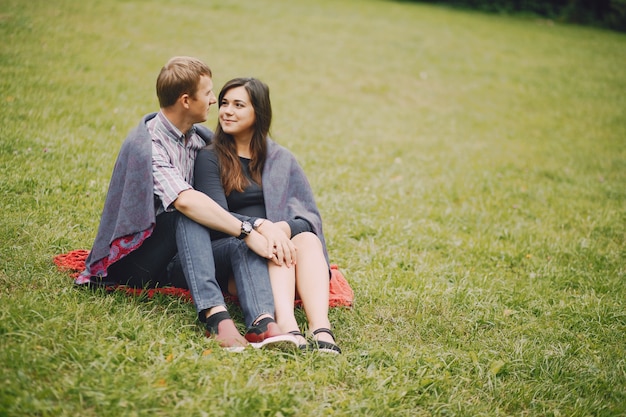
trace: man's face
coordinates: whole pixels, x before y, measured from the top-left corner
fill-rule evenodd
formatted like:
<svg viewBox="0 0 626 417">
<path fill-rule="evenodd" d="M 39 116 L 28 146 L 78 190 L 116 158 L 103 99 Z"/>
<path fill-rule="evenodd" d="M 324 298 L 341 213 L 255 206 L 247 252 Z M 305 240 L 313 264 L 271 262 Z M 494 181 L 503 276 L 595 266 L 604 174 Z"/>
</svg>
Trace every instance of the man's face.
<svg viewBox="0 0 626 417">
<path fill-rule="evenodd" d="M 201 76 L 195 96 L 189 98 L 189 113 L 194 123 L 201 123 L 207 121 L 210 106 L 216 103 L 217 101 L 213 91 L 213 86 L 212 79 L 208 76 Z"/>
</svg>

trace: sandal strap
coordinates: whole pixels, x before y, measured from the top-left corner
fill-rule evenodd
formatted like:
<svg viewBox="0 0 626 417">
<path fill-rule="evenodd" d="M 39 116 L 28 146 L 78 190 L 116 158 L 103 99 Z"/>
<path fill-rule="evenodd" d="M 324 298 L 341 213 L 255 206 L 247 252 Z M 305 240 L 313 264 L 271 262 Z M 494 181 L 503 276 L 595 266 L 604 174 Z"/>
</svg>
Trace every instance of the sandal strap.
<svg viewBox="0 0 626 417">
<path fill-rule="evenodd" d="M 310 347 L 311 345 L 311 350 L 316 350 L 328 353 L 339 354 L 343 353 L 337 344 L 328 342 L 320 341 L 312 341 Z"/>
<path fill-rule="evenodd" d="M 299 344 L 298 346 L 301 351 L 306 351 L 308 347 L 308 344 L 306 343 L 306 339 L 304 335 L 298 330 L 295 330 L 287 332 L 297 337 L 301 337 L 301 338 L 305 339 L 305 343 Z"/>
<path fill-rule="evenodd" d="M 224 320 L 231 319 L 231 317 L 227 311 L 223 311 L 214 314 L 206 318 L 205 325 L 206 330 L 210 333 L 216 335 L 218 334 L 218 326 L 220 322 Z"/>
<path fill-rule="evenodd" d="M 289 331 L 288 333 L 293 335 L 295 336 L 299 336 L 304 338 L 304 336 L 301 332 L 297 330 L 292 330 L 294 331 Z"/>
<path fill-rule="evenodd" d="M 311 333 L 314 335 L 316 335 L 320 333 L 326 333 L 330 335 L 334 340 L 335 338 L 335 337 L 333 333 L 330 329 L 326 328 L 318 328 Z"/>
<path fill-rule="evenodd" d="M 317 340 L 312 340 L 310 343 L 311 349 L 323 352 L 337 354 L 341 354 L 342 352 L 338 345 L 335 343 Z M 328 333 L 335 341 L 335 336 L 331 330 L 327 328 L 318 328 L 311 333 L 315 336 L 321 333 Z"/>
</svg>

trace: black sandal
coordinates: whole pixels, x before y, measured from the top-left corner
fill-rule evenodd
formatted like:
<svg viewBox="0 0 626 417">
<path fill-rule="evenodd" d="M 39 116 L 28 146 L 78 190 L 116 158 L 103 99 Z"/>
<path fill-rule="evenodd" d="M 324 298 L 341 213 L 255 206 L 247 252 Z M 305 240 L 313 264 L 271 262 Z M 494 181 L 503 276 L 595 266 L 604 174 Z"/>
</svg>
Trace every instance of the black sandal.
<svg viewBox="0 0 626 417">
<path fill-rule="evenodd" d="M 317 340 L 312 340 L 310 344 L 310 348 L 317 351 L 327 353 L 333 354 L 337 355 L 342 353 L 341 349 L 335 343 Z M 326 328 L 318 328 L 312 332 L 313 336 L 314 336 L 320 333 L 326 333 L 330 335 L 334 340 L 335 337 L 331 330 Z"/>
<path fill-rule="evenodd" d="M 301 337 L 305 339 L 306 340 L 305 336 L 299 331 L 298 330 L 294 330 L 294 331 L 287 332 L 297 337 Z M 298 348 L 302 351 L 306 351 L 308 347 L 309 346 L 305 343 L 303 344 L 298 344 Z"/>
</svg>

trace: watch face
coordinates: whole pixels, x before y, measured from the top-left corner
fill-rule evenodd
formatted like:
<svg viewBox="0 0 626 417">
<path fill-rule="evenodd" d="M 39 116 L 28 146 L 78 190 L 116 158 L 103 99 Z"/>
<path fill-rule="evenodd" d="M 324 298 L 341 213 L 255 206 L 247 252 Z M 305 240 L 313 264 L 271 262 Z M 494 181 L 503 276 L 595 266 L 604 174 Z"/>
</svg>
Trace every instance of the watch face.
<svg viewBox="0 0 626 417">
<path fill-rule="evenodd" d="M 251 233 L 252 229 L 253 229 L 251 224 L 249 222 L 245 221 L 243 222 L 242 223 L 242 232 L 246 233 L 247 234 Z"/>
</svg>

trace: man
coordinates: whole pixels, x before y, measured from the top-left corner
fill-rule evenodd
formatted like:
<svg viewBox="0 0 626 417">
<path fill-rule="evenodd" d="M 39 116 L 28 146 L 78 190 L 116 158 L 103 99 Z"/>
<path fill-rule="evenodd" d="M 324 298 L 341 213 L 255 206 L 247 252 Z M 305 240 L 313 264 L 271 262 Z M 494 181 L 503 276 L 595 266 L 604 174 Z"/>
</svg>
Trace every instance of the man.
<svg viewBox="0 0 626 417">
<path fill-rule="evenodd" d="M 200 320 L 205 323 L 207 333 L 228 350 L 242 351 L 249 342 L 255 347 L 296 342 L 294 336 L 282 333 L 273 319 L 274 307 L 266 260 L 271 259 L 279 265 L 295 263 L 295 247 L 278 228 L 268 220 L 233 216 L 204 194 L 193 189 L 193 170 L 196 153 L 210 141 L 212 132 L 196 123 L 206 122 L 210 105 L 216 103 L 211 71 L 206 64 L 193 57 L 173 57 L 162 69 L 157 79 L 156 88 L 160 106 L 159 113 L 146 115 L 137 128 L 131 132 L 123 144 L 114 168 L 97 236 L 86 263 L 86 268 L 76 280 L 77 284 L 101 285 L 122 284 L 137 287 L 176 285 L 189 288 Z M 241 238 L 259 260 L 246 276 L 236 276 L 239 298 L 248 329 L 245 338 L 240 335 L 226 309 L 222 292 L 216 277 L 208 227 Z M 186 283 L 169 278 L 177 275 L 168 273 L 176 254 L 180 262 Z"/>
</svg>

